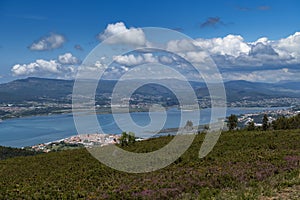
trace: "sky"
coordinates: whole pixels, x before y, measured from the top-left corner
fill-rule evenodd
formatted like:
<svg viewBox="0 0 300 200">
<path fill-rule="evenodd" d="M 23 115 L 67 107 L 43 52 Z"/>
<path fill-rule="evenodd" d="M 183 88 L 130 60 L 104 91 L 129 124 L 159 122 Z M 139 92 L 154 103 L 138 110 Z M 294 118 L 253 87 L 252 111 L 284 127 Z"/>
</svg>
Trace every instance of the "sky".
<svg viewBox="0 0 300 200">
<path fill-rule="evenodd" d="M 174 1 L 169 0 L 163 1 L 154 0 L 150 1 L 142 1 L 138 0 L 124 1 L 105 0 L 97 1 L 69 1 L 1 0 L 0 5 L 0 83 L 30 76 L 73 79 L 81 63 L 89 53 L 93 49 L 106 38 L 123 30 L 129 31 L 129 37 L 143 37 L 140 27 L 162 27 L 178 31 L 194 39 L 191 45 L 199 47 L 208 51 L 219 69 L 224 80 L 242 80 L 262 82 L 300 81 L 300 1 L 294 0 L 287 1 L 279 0 L 261 0 L 245 1 L 229 0 L 225 1 L 207 0 Z M 118 57 L 119 66 L 125 70 L 133 63 L 137 64 L 138 57 L 141 62 L 146 61 L 146 56 L 137 57 L 133 56 Z M 179 52 L 183 54 L 187 52 Z"/>
</svg>

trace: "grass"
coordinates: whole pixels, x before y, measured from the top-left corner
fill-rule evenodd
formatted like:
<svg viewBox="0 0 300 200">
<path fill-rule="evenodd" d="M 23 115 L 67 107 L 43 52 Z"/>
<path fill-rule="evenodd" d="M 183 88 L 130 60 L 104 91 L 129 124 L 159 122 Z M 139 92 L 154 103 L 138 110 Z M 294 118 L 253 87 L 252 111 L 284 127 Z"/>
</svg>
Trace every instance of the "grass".
<svg viewBox="0 0 300 200">
<path fill-rule="evenodd" d="M 102 164 L 94 158 L 84 149 L 69 150 L 27 157 L 17 157 L 0 161 L 0 199 L 171 199 L 269 199 L 273 198 L 284 199 L 298 199 L 300 180 L 300 130 L 290 130 L 286 131 L 269 131 L 263 132 L 257 131 L 249 132 L 245 131 L 227 132 L 223 133 L 213 151 L 203 159 L 198 158 L 198 152 L 205 135 L 198 135 L 189 149 L 176 162 L 165 168 L 151 173 L 135 174 L 129 174 L 111 169 Z M 124 149 L 134 152 L 148 152 L 158 149 L 169 142 L 173 137 L 161 137 L 133 144 Z"/>
</svg>

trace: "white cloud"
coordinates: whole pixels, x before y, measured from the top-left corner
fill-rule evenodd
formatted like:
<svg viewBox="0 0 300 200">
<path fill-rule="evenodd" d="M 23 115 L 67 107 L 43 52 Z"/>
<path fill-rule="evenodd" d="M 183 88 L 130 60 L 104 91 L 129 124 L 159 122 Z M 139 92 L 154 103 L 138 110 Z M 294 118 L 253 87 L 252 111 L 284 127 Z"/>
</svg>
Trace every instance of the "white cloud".
<svg viewBox="0 0 300 200">
<path fill-rule="evenodd" d="M 76 71 L 76 67 L 74 66 L 64 66 L 55 60 L 49 60 L 49 61 L 41 59 L 39 59 L 34 62 L 27 64 L 17 64 L 12 67 L 11 70 L 13 76 L 36 76 L 49 77 L 47 76 L 53 77 L 51 76 L 60 77 L 73 77 L 73 76 Z"/>
<path fill-rule="evenodd" d="M 58 58 L 59 63 L 64 64 L 79 64 L 80 62 L 81 61 L 70 53 L 66 53 L 62 55 L 57 56 L 59 57 Z"/>
<path fill-rule="evenodd" d="M 145 53 L 144 55 L 143 53 L 144 61 L 147 63 L 157 63 L 158 61 L 156 57 L 154 57 L 152 53 Z"/>
<path fill-rule="evenodd" d="M 43 71 L 47 71 L 51 73 L 57 73 L 59 72 L 59 68 L 62 66 L 58 64 L 57 61 L 53 60 L 47 61 L 48 60 L 39 59 L 35 61 L 36 65 L 35 69 L 37 69 Z"/>
<path fill-rule="evenodd" d="M 115 44 L 117 43 L 121 44 L 140 45 L 145 45 L 146 43 L 146 38 L 144 33 L 142 29 L 138 28 L 127 28 L 123 22 L 119 22 L 114 24 L 109 24 L 106 28 L 103 33 L 98 34 L 98 39 L 107 43 L 111 44 Z"/>
<path fill-rule="evenodd" d="M 291 80 L 296 81 L 300 81 L 299 72 L 300 71 L 292 71 L 286 68 L 281 68 L 283 69 L 273 70 L 261 70 L 249 72 L 237 72 L 223 73 L 222 75 L 225 80 L 244 80 L 254 82 L 266 82 L 273 83 L 281 81 L 289 81 Z"/>
<path fill-rule="evenodd" d="M 166 46 L 167 50 L 187 56 L 194 60 L 200 61 L 203 57 L 197 54 L 203 50 L 209 53 L 219 68 L 252 67 L 256 67 L 261 66 L 262 68 L 267 66 L 272 67 L 276 66 L 277 68 L 280 66 L 295 64 L 300 64 L 300 32 L 296 32 L 296 33 L 286 38 L 281 39 L 277 41 L 270 40 L 266 37 L 260 38 L 254 42 L 246 42 L 241 35 L 228 35 L 222 38 L 216 38 L 208 39 L 198 38 L 193 41 L 189 40 L 177 40 L 169 41 Z"/>
<path fill-rule="evenodd" d="M 47 35 L 36 41 L 32 44 L 30 45 L 29 49 L 35 51 L 39 51 L 50 50 L 58 48 L 62 46 L 66 41 L 65 37 L 64 36 L 59 34 L 52 33 L 48 35 Z"/>
<path fill-rule="evenodd" d="M 91 73 L 91 75 L 92 77 L 95 73 L 104 71 L 105 70 L 108 68 L 107 64 L 104 62 L 102 61 L 105 59 L 101 59 L 96 61 L 94 62 L 96 63 L 87 65 L 85 64 L 86 65 L 81 65 L 78 67 L 78 71 L 82 73 L 86 76 L 87 76 L 89 75 L 85 75 Z"/>
<path fill-rule="evenodd" d="M 114 58 L 113 59 L 118 63 L 122 65 L 128 65 L 126 66 L 134 65 L 138 65 L 142 63 L 143 61 L 144 63 L 144 58 L 140 55 L 134 56 L 136 55 L 130 54 L 128 55 L 114 56 Z"/>
<path fill-rule="evenodd" d="M 29 75 L 42 72 L 53 73 L 58 73 L 60 65 L 59 63 L 58 63 L 54 60 L 47 61 L 45 60 L 39 59 L 29 64 L 17 64 L 12 67 L 11 72 L 12 70 L 13 75 L 18 76 Z"/>
<path fill-rule="evenodd" d="M 299 63 L 300 61 L 300 32 L 296 32 L 296 33 L 285 38 L 279 40 L 273 44 L 274 48 L 278 53 L 281 58 L 295 58 L 288 63 Z"/>
<path fill-rule="evenodd" d="M 131 54 L 127 55 L 115 56 L 112 58 L 118 63 L 122 65 L 128 66 L 132 66 L 139 65 L 146 63 L 157 63 L 158 61 L 157 57 L 154 57 L 152 53 L 144 53 L 146 54 L 136 55 Z"/>
<path fill-rule="evenodd" d="M 193 63 L 205 63 L 207 58 L 207 54 L 203 51 L 189 51 L 191 52 L 187 52 L 180 55 L 185 58 L 189 61 Z"/>
<path fill-rule="evenodd" d="M 204 70 L 210 70 L 212 64 L 203 50 L 209 53 L 221 71 L 226 80 L 246 80 L 251 81 L 274 82 L 285 80 L 298 80 L 297 73 L 292 70 L 294 66 L 290 69 L 291 64 L 300 64 L 300 59 L 298 60 L 300 53 L 300 33 L 296 33 L 288 37 L 275 41 L 270 40 L 266 37 L 260 38 L 254 42 L 246 42 L 241 35 L 231 35 L 221 38 L 204 39 L 200 38 L 193 41 L 191 40 L 171 40 L 166 45 L 167 50 L 175 53 L 184 58 L 195 63 L 203 64 Z M 154 63 L 159 62 L 163 64 L 170 64 L 174 67 L 176 63 L 181 67 L 177 67 L 181 72 L 190 73 L 189 69 L 184 67 L 184 63 L 181 61 L 177 61 L 172 58 L 162 55 L 158 55 L 151 53 L 146 53 L 137 55 L 133 54 L 119 56 L 115 56 L 114 60 L 121 65 L 119 71 L 127 71 L 129 66 L 134 66 L 146 63 Z M 117 67 L 110 71 L 114 72 L 118 71 L 118 67 Z"/>
<path fill-rule="evenodd" d="M 173 62 L 173 58 L 171 58 L 167 56 L 161 56 L 160 58 L 159 56 L 159 61 L 164 64 L 169 64 Z"/>
<path fill-rule="evenodd" d="M 257 45 L 255 44 L 260 43 L 261 43 L 265 45 L 266 45 L 271 42 L 269 40 L 267 37 L 262 37 L 260 38 L 254 42 L 249 44 Z"/>
<path fill-rule="evenodd" d="M 166 48 L 168 51 L 173 52 L 181 52 L 192 51 L 196 51 L 197 49 L 197 48 L 193 42 L 192 40 L 182 39 L 184 40 L 172 40 L 167 43 Z"/>
<path fill-rule="evenodd" d="M 296 32 L 295 34 L 291 35 L 286 38 L 280 39 L 275 46 L 279 49 L 283 49 L 289 52 L 294 53 L 300 53 L 300 32 Z"/>
<path fill-rule="evenodd" d="M 241 80 L 273 82 L 292 79 L 299 80 L 297 72 L 293 70 L 295 66 L 300 65 L 300 32 L 297 32 L 287 37 L 277 40 L 271 40 L 266 37 L 262 37 L 253 42 L 245 41 L 243 37 L 239 35 L 229 35 L 222 37 L 207 39 L 200 38 L 193 40 L 171 40 L 164 44 L 167 50 L 196 63 L 207 63 L 207 55 L 203 50 L 209 54 L 223 73 L 226 80 Z M 102 60 L 93 64 L 90 71 L 102 69 L 107 70 L 106 75 L 110 77 L 130 70 L 130 67 L 147 63 L 160 63 L 168 65 L 175 66 L 183 72 L 190 73 L 189 68 L 185 66 L 182 60 L 160 54 L 145 51 L 139 54 L 114 55 L 113 58 L 117 64 L 108 68 L 106 63 Z M 13 66 L 11 70 L 14 76 L 20 76 L 46 74 L 61 76 L 64 74 L 70 75 L 75 73 L 77 68 L 72 65 L 80 64 L 80 60 L 70 53 L 66 53 L 58 56 L 57 60 L 46 60 L 40 59 L 28 64 L 17 64 Z M 145 46 L 149 47 L 150 43 L 154 49 L 156 44 L 146 39 L 145 34 L 141 28 L 127 27 L 122 21 L 114 24 L 109 24 L 103 32 L 98 35 L 98 39 L 109 44 L 127 44 L 137 46 Z M 59 48 L 65 43 L 66 39 L 61 35 L 53 33 L 31 44 L 30 49 L 39 51 Z M 206 65 L 208 71 L 210 66 Z"/>
<path fill-rule="evenodd" d="M 239 35 L 227 35 L 227 36 L 223 38 L 203 39 L 196 39 L 196 42 L 193 44 L 200 47 L 200 48 L 213 54 L 226 55 L 232 56 L 236 57 L 242 54 L 248 54 L 251 49 L 250 45 L 244 41 L 243 37 Z"/>
</svg>

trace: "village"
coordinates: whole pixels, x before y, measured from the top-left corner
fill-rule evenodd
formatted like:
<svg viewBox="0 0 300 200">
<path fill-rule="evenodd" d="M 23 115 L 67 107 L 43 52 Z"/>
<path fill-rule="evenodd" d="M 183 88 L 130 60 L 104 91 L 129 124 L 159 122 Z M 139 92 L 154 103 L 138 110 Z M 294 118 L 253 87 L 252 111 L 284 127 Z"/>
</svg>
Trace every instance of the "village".
<svg viewBox="0 0 300 200">
<path fill-rule="evenodd" d="M 88 148 L 96 146 L 104 146 L 112 144 L 118 144 L 120 139 L 121 135 L 107 134 L 101 134 L 95 133 L 97 134 L 84 134 L 76 135 L 69 137 L 56 141 L 45 143 L 40 144 L 29 147 L 25 147 L 25 149 L 29 149 L 33 151 L 47 153 L 53 151 L 58 151 L 70 149 L 86 147 Z"/>
<path fill-rule="evenodd" d="M 261 127 L 262 125 L 262 120 L 264 115 L 267 115 L 268 119 L 268 123 L 270 123 L 270 124 L 279 117 L 282 116 L 287 117 L 291 117 L 299 114 L 300 112 L 298 109 L 290 108 L 286 108 L 288 109 L 269 110 L 264 111 L 256 113 L 243 114 L 238 116 L 238 126 L 239 128 L 243 128 L 247 126 L 250 122 L 254 122 L 254 125 L 257 127 Z"/>
</svg>

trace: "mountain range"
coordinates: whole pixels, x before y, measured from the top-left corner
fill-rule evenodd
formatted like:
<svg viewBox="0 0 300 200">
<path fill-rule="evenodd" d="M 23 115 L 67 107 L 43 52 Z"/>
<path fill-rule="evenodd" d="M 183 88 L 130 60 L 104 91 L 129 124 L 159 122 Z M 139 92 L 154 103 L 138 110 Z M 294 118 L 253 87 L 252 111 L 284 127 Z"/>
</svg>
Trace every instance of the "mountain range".
<svg viewBox="0 0 300 200">
<path fill-rule="evenodd" d="M 20 103 L 26 101 L 35 101 L 52 100 L 57 102 L 61 101 L 70 100 L 72 95 L 74 80 L 48 79 L 44 78 L 29 77 L 29 78 L 16 80 L 6 83 L 0 84 L 0 103 Z M 224 83 L 227 99 L 230 102 L 246 99 L 251 100 L 256 100 L 270 98 L 288 97 L 293 98 L 300 98 L 300 82 L 294 82 L 265 83 L 255 82 L 251 82 L 240 80 L 235 81 L 229 81 Z M 155 83 L 151 83 L 141 87 L 134 92 L 137 94 L 147 96 L 153 96 L 174 97 L 171 91 L 165 87 Z M 101 80 L 96 92 L 96 95 L 111 94 L 117 82 L 116 80 Z M 197 96 L 201 98 L 209 96 L 209 92 L 205 83 L 199 82 L 190 82 L 190 84 L 196 92 Z M 182 81 L 174 80 L 170 79 L 163 82 L 170 84 L 175 88 L 184 90 Z M 130 81 L 124 81 L 124 86 L 131 84 Z"/>
</svg>

